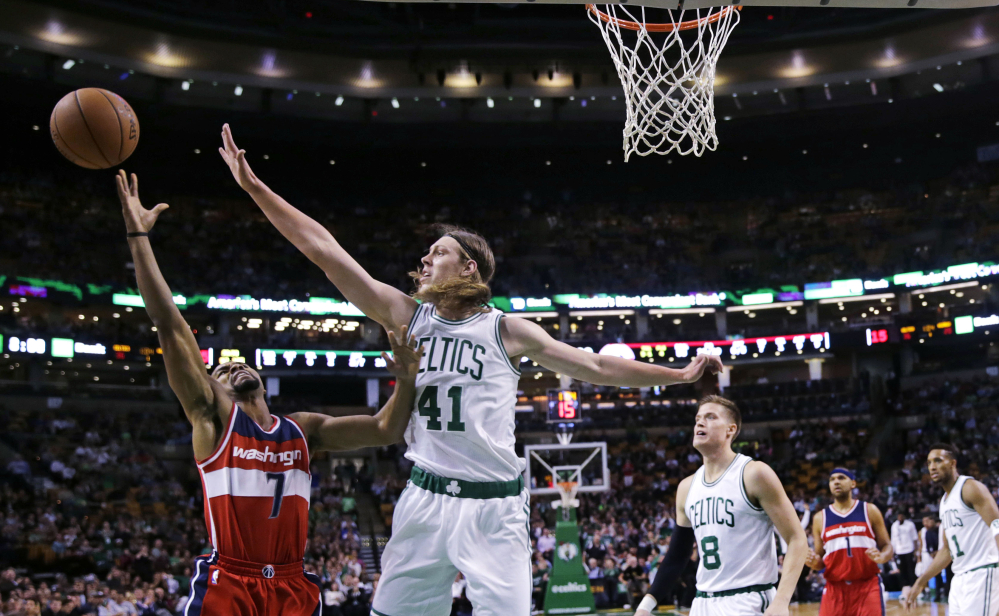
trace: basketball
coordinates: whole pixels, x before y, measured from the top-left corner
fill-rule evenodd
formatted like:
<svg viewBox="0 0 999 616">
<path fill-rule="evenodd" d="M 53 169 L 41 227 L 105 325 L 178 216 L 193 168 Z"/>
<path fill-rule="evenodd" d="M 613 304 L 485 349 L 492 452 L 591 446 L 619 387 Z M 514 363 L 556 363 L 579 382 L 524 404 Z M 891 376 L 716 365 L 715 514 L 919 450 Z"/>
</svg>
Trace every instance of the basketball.
<svg viewBox="0 0 999 616">
<path fill-rule="evenodd" d="M 50 132 L 54 143 L 59 152 L 72 163 L 88 169 L 106 169 L 119 165 L 133 153 L 139 138 L 139 123 L 131 107 L 122 97 L 110 91 L 98 88 L 83 88 L 67 94 L 55 105 L 50 118 Z"/>
</svg>

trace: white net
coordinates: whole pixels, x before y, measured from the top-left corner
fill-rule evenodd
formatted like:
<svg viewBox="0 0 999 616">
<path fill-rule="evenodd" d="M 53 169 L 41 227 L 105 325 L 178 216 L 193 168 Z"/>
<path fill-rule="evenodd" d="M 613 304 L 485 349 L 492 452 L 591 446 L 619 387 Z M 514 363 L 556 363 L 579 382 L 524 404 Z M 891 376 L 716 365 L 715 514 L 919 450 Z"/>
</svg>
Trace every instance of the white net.
<svg viewBox="0 0 999 616">
<path fill-rule="evenodd" d="M 603 5 L 599 7 L 587 4 L 589 18 L 599 27 L 610 52 L 624 89 L 627 111 L 623 145 L 626 163 L 631 154 L 646 156 L 653 153 L 664 155 L 674 151 L 681 155 L 702 155 L 705 150 L 715 150 L 718 144 L 714 111 L 714 85 L 718 58 L 740 17 L 740 11 L 734 6 L 683 11 L 650 9 L 650 14 L 668 13 L 669 20 L 662 23 L 648 23 L 645 7 L 627 8 L 623 5 Z"/>
</svg>

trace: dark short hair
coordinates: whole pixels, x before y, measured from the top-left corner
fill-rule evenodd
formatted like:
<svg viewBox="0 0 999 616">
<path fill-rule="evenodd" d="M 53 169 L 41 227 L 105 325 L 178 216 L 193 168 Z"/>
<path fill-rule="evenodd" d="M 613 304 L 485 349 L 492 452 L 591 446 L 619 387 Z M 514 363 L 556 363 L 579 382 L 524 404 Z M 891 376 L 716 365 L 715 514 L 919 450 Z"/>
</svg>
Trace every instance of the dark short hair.
<svg viewBox="0 0 999 616">
<path fill-rule="evenodd" d="M 930 451 L 935 450 L 942 450 L 947 452 L 953 460 L 957 461 L 959 455 L 959 451 L 957 449 L 953 444 L 940 442 L 935 444 L 930 447 Z"/>
<path fill-rule="evenodd" d="M 741 412 L 736 404 L 732 401 L 722 396 L 716 395 L 708 395 L 701 399 L 698 404 L 698 408 L 706 404 L 716 404 L 725 408 L 729 415 L 732 422 L 736 424 L 737 428 L 736 434 L 734 438 L 738 436 L 741 431 L 742 423 L 742 419 Z"/>
</svg>

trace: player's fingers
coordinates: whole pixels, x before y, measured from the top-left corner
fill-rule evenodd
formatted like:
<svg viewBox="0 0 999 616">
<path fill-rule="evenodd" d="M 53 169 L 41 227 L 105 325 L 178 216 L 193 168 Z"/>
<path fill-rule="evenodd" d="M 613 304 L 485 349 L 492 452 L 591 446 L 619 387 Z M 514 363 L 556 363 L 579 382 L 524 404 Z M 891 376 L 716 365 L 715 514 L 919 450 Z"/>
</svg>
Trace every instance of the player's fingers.
<svg viewBox="0 0 999 616">
<path fill-rule="evenodd" d="M 116 175 L 115 178 L 116 186 L 119 198 L 123 200 L 123 206 L 126 195 L 126 191 L 123 184 L 122 175 L 123 171 Z"/>
<path fill-rule="evenodd" d="M 397 345 L 397 340 L 394 332 L 390 330 L 387 333 L 389 342 L 392 347 L 396 347 Z"/>
<path fill-rule="evenodd" d="M 138 179 L 136 174 L 132 172 L 131 177 L 132 183 L 131 188 L 131 192 L 132 196 L 138 196 Z"/>
<path fill-rule="evenodd" d="M 156 218 L 164 211 L 170 207 L 167 203 L 161 203 L 153 208 L 152 213 Z"/>
</svg>

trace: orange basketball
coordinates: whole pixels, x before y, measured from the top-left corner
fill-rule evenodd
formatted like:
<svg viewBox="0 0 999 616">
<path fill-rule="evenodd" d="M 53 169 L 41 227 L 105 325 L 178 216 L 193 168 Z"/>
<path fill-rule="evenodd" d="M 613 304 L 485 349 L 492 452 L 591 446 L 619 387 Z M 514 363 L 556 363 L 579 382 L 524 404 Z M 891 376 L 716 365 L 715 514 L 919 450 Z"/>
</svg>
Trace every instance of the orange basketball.
<svg viewBox="0 0 999 616">
<path fill-rule="evenodd" d="M 55 146 L 64 157 L 75 164 L 88 169 L 106 169 L 119 165 L 133 153 L 139 138 L 139 124 L 134 112 L 125 100 L 118 95 L 100 88 L 83 88 L 68 94 L 59 101 L 53 110 L 50 119 L 50 132 Z"/>
</svg>

